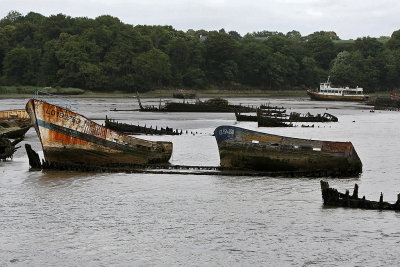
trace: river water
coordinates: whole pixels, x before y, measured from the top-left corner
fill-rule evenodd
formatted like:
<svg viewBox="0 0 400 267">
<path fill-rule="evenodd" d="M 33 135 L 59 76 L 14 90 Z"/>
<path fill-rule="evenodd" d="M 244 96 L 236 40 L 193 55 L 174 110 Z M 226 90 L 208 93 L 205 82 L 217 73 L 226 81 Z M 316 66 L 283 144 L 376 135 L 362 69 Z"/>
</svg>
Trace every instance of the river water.
<svg viewBox="0 0 400 267">
<path fill-rule="evenodd" d="M 400 265 L 400 213 L 392 211 L 375 211 L 323 207 L 320 189 L 320 178 L 304 178 L 236 177 L 208 175 L 98 173 L 55 172 L 31 172 L 23 146 L 25 142 L 31 144 L 36 151 L 42 150 L 34 129 L 30 129 L 24 141 L 12 160 L 0 163 L 0 266 L 7 266 L 115 266 L 167 266 L 171 265 L 198 266 L 387 266 Z M 141 136 L 151 140 L 170 140 L 175 144 L 171 164 L 219 166 L 218 147 L 211 132 L 219 125 L 231 125 L 289 136 L 314 139 L 352 142 L 363 163 L 363 174 L 357 178 L 323 178 L 340 191 L 352 190 L 355 182 L 360 185 L 359 195 L 375 201 L 383 191 L 385 201 L 395 202 L 400 191 L 400 154 L 399 123 L 400 113 L 385 111 L 370 112 L 370 107 L 357 103 L 311 101 L 305 98 L 258 99 L 252 98 L 228 99 L 232 103 L 258 106 L 263 103 L 284 106 L 291 111 L 318 113 L 328 112 L 340 118 L 338 123 L 315 124 L 315 128 L 258 128 L 255 122 L 236 122 L 234 114 L 218 113 L 143 113 L 135 111 L 114 112 L 109 109 L 137 109 L 137 103 L 133 98 L 119 99 L 78 99 L 78 112 L 100 123 L 104 123 L 105 116 L 125 122 L 143 125 L 183 129 L 185 134 L 178 136 Z M 1 99 L 0 110 L 23 108 L 28 99 Z M 144 104 L 158 105 L 159 99 L 145 99 Z"/>
</svg>

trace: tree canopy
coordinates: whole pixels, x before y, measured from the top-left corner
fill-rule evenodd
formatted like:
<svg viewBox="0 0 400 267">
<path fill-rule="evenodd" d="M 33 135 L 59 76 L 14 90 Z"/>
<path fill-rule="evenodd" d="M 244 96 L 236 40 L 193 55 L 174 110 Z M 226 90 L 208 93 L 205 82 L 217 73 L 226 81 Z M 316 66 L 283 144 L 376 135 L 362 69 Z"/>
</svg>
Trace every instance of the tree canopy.
<svg viewBox="0 0 400 267">
<path fill-rule="evenodd" d="M 240 86 L 267 90 L 274 89 L 290 89 L 315 87 L 329 75 L 336 86 L 361 86 L 370 91 L 400 88 L 400 30 L 393 32 L 392 37 L 361 37 L 354 41 L 342 41 L 334 31 L 319 31 L 304 37 L 296 29 L 285 34 L 274 31 L 262 31 L 250 33 L 242 36 L 236 31 L 227 32 L 223 29 L 213 31 L 197 30 L 179 31 L 170 26 L 129 25 L 122 22 L 116 17 L 105 15 L 92 19 L 81 17 L 73 18 L 63 14 L 58 14 L 47 17 L 32 11 L 25 16 L 16 11 L 11 11 L 8 15 L 0 20 L 0 85 L 22 85 L 77 87 L 97 91 L 107 91 L 120 90 L 128 92 L 143 91 L 161 88 L 192 88 L 199 89 L 213 86 L 231 88 Z"/>
</svg>

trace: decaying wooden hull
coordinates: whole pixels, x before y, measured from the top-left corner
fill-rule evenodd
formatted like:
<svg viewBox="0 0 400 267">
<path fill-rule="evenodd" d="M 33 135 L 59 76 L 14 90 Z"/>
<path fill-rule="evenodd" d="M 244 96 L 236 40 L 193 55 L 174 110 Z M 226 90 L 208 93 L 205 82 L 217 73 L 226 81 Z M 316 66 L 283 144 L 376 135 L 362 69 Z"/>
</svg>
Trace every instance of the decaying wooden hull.
<svg viewBox="0 0 400 267">
<path fill-rule="evenodd" d="M 0 122 L 0 137 L 10 138 L 13 139 L 22 138 L 30 128 L 31 126 L 30 122 L 18 119 L 1 119 Z"/>
<path fill-rule="evenodd" d="M 128 136 L 109 129 L 96 123 L 77 113 L 59 106 L 54 105 L 38 99 L 32 99 L 27 102 L 26 108 L 39 137 L 42 145 L 45 158 L 48 163 L 68 163 L 83 164 L 93 166 L 103 166 L 114 163 L 138 164 L 161 163 L 166 163 L 170 159 L 172 152 L 172 142 L 154 142 Z"/>
<path fill-rule="evenodd" d="M 226 167 L 235 167 L 263 171 L 311 171 L 320 170 L 336 176 L 347 176 L 358 175 L 362 170 L 362 164 L 351 142 L 338 142 L 311 140 L 287 137 L 263 133 L 232 126 L 221 126 L 215 129 L 214 134 L 216 138 L 219 150 L 221 166 Z"/>
<path fill-rule="evenodd" d="M 380 194 L 379 201 L 375 201 L 367 200 L 364 195 L 361 199 L 358 196 L 358 190 L 359 188 L 357 184 L 355 184 L 352 196 L 350 195 L 349 190 L 346 190 L 346 193 L 341 193 L 335 189 L 330 187 L 328 182 L 321 180 L 320 182 L 323 201 L 324 206 L 342 207 L 355 208 L 367 209 L 380 210 L 393 210 L 400 211 L 400 194 L 397 195 L 397 200 L 394 204 L 383 201 L 383 193 Z"/>
<path fill-rule="evenodd" d="M 29 115 L 26 110 L 22 109 L 16 109 L 14 110 L 4 110 L 0 111 L 0 119 L 14 119 L 18 118 L 19 119 L 29 119 Z"/>
<path fill-rule="evenodd" d="M 329 95 L 316 92 L 309 90 L 308 89 L 307 93 L 310 97 L 310 98 L 314 100 L 329 101 L 367 101 L 369 98 L 369 96 L 363 95 L 358 95 L 360 96 L 354 95 Z"/>
</svg>

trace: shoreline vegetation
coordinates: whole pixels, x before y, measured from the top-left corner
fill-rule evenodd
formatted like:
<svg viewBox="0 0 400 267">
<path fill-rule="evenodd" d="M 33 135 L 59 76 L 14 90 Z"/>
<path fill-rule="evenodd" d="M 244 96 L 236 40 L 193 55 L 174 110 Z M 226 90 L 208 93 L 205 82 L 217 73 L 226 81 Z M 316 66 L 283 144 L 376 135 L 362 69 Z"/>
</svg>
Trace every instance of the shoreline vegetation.
<svg viewBox="0 0 400 267">
<path fill-rule="evenodd" d="M 161 89 L 138 93 L 141 98 L 173 98 L 173 93 L 194 94 L 199 98 L 213 98 L 220 97 L 224 98 L 247 97 L 307 97 L 306 90 L 272 90 L 250 89 L 246 89 L 234 90 L 218 88 L 214 88 L 210 89 L 194 90 L 170 89 Z M 43 92 L 63 97 L 74 98 L 112 98 L 135 97 L 137 93 L 135 92 L 130 93 L 121 91 L 104 92 L 85 90 L 77 88 L 46 88 L 31 86 L 18 87 L 14 86 L 0 86 L 0 99 L 11 98 L 31 98 L 37 90 Z"/>
<path fill-rule="evenodd" d="M 161 89 L 144 92 L 139 93 L 140 98 L 174 98 L 173 95 L 177 93 L 184 94 L 195 94 L 197 98 L 238 98 L 242 97 L 257 98 L 268 98 L 291 97 L 303 97 L 308 98 L 306 90 L 295 89 L 289 90 L 273 90 L 251 89 L 240 89 L 214 88 L 198 90 L 188 89 L 190 90 L 180 89 Z M 30 98 L 34 96 L 35 91 L 39 91 L 62 97 L 71 98 L 117 98 L 136 97 L 137 93 L 135 92 L 126 92 L 117 90 L 109 92 L 93 91 L 76 88 L 45 88 L 34 86 L 26 86 L 22 87 L 12 86 L 0 86 L 0 99 L 15 98 Z M 389 95 L 389 91 L 373 92 L 369 94 L 371 98 Z"/>
</svg>

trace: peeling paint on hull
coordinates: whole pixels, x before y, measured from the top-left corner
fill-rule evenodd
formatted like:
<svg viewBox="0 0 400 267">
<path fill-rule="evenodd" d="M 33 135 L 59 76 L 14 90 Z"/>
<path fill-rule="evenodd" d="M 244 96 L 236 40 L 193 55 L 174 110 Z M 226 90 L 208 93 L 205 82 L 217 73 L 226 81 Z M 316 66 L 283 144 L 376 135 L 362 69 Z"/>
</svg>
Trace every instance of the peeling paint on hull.
<svg viewBox="0 0 400 267">
<path fill-rule="evenodd" d="M 31 119 L 42 145 L 44 154 L 46 161 L 50 163 L 54 162 L 84 164 L 92 166 L 106 166 L 107 164 L 118 163 L 136 164 L 167 163 L 171 156 L 172 152 L 172 142 L 154 142 L 128 136 L 109 129 L 94 122 L 79 114 L 67 109 L 36 99 L 32 99 L 27 102 L 26 109 L 31 117 Z"/>
<path fill-rule="evenodd" d="M 351 142 L 337 142 L 313 140 L 286 137 L 258 132 L 232 126 L 219 126 L 214 132 L 217 142 L 220 156 L 221 166 L 226 167 L 233 167 L 249 169 L 261 171 L 308 171 L 323 170 L 339 172 L 345 175 L 358 175 L 362 170 L 362 164 Z"/>
</svg>

